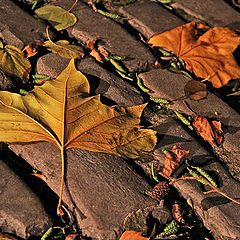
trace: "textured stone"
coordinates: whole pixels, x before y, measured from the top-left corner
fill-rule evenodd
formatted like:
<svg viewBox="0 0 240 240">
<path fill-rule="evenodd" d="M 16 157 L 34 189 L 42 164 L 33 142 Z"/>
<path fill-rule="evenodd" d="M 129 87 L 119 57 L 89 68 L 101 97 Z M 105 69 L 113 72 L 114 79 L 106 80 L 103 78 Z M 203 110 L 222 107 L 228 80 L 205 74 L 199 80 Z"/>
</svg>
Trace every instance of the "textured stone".
<svg viewBox="0 0 240 240">
<path fill-rule="evenodd" d="M 42 40 L 41 36 L 44 32 L 45 27 L 42 23 L 41 25 L 38 20 L 24 11 L 12 1 L 8 0 L 1 0 L 0 13 L 0 35 L 3 39 L 5 41 L 9 44 L 22 48 L 24 45 L 34 41 L 35 40 Z"/>
<path fill-rule="evenodd" d="M 0 226 L 1 230 L 7 232 L 18 235 L 19 237 L 26 238 L 30 236 L 39 236 L 51 226 L 51 221 L 49 217 L 45 211 L 39 199 L 19 177 L 1 160 L 0 169 L 1 174 L 0 183 Z"/>
<path fill-rule="evenodd" d="M 107 49 L 113 54 L 127 57 L 127 59 L 123 61 L 125 65 L 130 72 L 137 72 L 146 70 L 150 68 L 154 63 L 155 59 L 145 46 L 133 38 L 125 29 L 120 26 L 115 22 L 91 10 L 88 6 L 80 2 L 73 8 L 72 12 L 78 17 L 78 21 L 73 27 L 68 29 L 69 34 L 74 37 L 81 41 L 85 42 L 89 40 L 99 39 Z M 72 4 L 71 2 L 64 0 L 56 1 L 56 5 L 61 6 L 68 10 Z"/>
<path fill-rule="evenodd" d="M 77 63 L 77 68 L 84 73 L 87 77 L 90 83 L 92 90 L 91 90 L 93 94 L 101 94 L 119 105 L 124 106 L 129 106 L 135 104 L 142 104 L 143 100 L 142 96 L 138 93 L 135 88 L 126 81 L 111 73 L 102 67 L 96 61 L 91 58 L 85 58 Z M 62 58 L 57 55 L 53 54 L 49 54 L 42 57 L 38 60 L 37 67 L 37 72 L 39 73 L 46 74 L 54 78 L 58 76 L 63 69 L 67 66 L 69 60 Z"/>
<path fill-rule="evenodd" d="M 175 101 L 173 108 L 182 112 L 184 112 L 190 115 L 194 114 L 190 110 L 191 109 L 196 113 L 200 115 L 204 115 L 209 117 L 216 118 L 222 122 L 227 128 L 224 133 L 224 139 L 223 144 L 219 147 L 215 147 L 214 149 L 219 156 L 228 166 L 231 172 L 236 179 L 240 179 L 240 168 L 239 164 L 240 158 L 240 151 L 239 147 L 240 143 L 240 115 L 231 108 L 218 97 L 210 93 L 208 93 L 207 97 L 199 101 L 195 101 L 188 99 L 186 101 L 190 107 L 189 110 L 182 100 Z M 140 77 L 148 88 L 152 90 L 152 95 L 158 97 L 165 98 L 169 100 L 177 99 L 185 95 L 184 92 L 184 86 L 190 80 L 181 75 L 172 73 L 166 70 L 156 69 L 158 70 L 153 70 L 146 73 L 140 74 Z"/>
<path fill-rule="evenodd" d="M 203 1 L 191 0 L 175 0 L 173 1 L 175 2 L 170 5 L 176 9 L 181 9 L 194 18 L 202 20 L 213 26 L 225 26 L 234 27 L 235 25 L 239 25 L 240 22 L 239 17 L 239 13 L 235 10 L 223 0 L 207 0 Z"/>
<path fill-rule="evenodd" d="M 150 189 L 150 187 L 143 178 L 138 175 L 127 163 L 124 159 L 110 155 L 90 152 L 76 149 L 71 149 L 67 151 L 67 189 L 64 193 L 64 200 L 72 209 L 75 204 L 75 212 L 82 230 L 94 239 L 101 240 L 111 240 L 118 239 L 123 221 L 129 212 L 135 211 L 141 208 L 146 208 L 156 202 L 142 193 Z M 11 144 L 10 148 L 25 159 L 32 165 L 37 167 L 37 169 L 41 170 L 48 179 L 47 183 L 57 194 L 59 189 L 61 170 L 60 152 L 53 145 L 46 143 L 18 145 Z"/>
<path fill-rule="evenodd" d="M 139 2 L 119 9 L 119 12 L 127 18 L 130 25 L 136 29 L 147 38 L 148 38 L 157 32 L 163 32 L 181 25 L 185 23 L 181 19 L 177 17 L 172 13 L 155 2 L 147 1 L 142 1 L 144 2 Z"/>
</svg>

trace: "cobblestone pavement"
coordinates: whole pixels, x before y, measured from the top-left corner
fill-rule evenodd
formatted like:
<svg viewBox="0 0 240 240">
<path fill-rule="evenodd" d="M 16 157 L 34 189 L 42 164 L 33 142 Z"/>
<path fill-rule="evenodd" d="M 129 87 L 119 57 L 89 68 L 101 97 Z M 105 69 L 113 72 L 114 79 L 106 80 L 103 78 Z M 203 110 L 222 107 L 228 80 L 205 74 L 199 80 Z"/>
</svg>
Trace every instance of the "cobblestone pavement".
<svg viewBox="0 0 240 240">
<path fill-rule="evenodd" d="M 156 204 L 155 200 L 143 194 L 152 187 L 149 178 L 149 162 L 161 161 L 161 150 L 177 144 L 190 151 L 190 157 L 200 161 L 207 161 L 205 168 L 218 174 L 221 185 L 220 189 L 234 198 L 240 198 L 240 147 L 240 116 L 235 110 L 213 93 L 209 93 L 206 99 L 198 101 L 186 100 L 191 109 L 197 113 L 219 119 L 226 127 L 223 144 L 219 147 L 211 148 L 190 132 L 178 121 L 168 116 L 158 117 L 150 109 L 146 109 L 145 116 L 158 132 L 160 138 L 153 157 L 149 157 L 147 163 L 142 162 L 130 163 L 122 158 L 100 153 L 96 153 L 75 149 L 67 150 L 67 186 L 71 195 L 65 193 L 63 200 L 70 211 L 73 211 L 80 227 L 84 233 L 98 240 L 110 240 L 119 239 L 123 229 L 122 223 L 128 214 L 139 209 L 146 209 Z M 187 0 L 177 0 L 168 5 L 172 10 L 155 1 L 136 1 L 128 5 L 114 6 L 107 0 L 104 7 L 109 11 L 117 13 L 125 18 L 125 24 L 119 23 L 96 12 L 84 1 L 79 1 L 71 11 L 79 18 L 77 24 L 63 32 L 64 36 L 86 44 L 88 40 L 100 39 L 107 50 L 113 54 L 127 57 L 124 63 L 130 73 L 138 73 L 144 84 L 150 91 L 152 96 L 170 99 L 176 99 L 184 94 L 184 87 L 188 79 L 184 76 L 161 69 L 155 69 L 154 64 L 157 59 L 153 52 L 144 44 L 141 38 L 149 38 L 153 33 L 166 31 L 192 20 L 204 22 L 212 26 L 227 26 L 236 30 L 240 30 L 240 14 L 227 1 L 219 0 L 207 0 L 203 1 Z M 35 194 L 19 175 L 14 166 L 7 164 L 9 158 L 2 153 L 0 189 L 0 229 L 5 232 L 13 233 L 22 238 L 26 238 L 32 235 L 40 236 L 54 221 L 48 209 L 44 208 L 41 201 L 41 194 Z M 226 201 L 217 194 L 204 195 L 198 184 L 190 182 L 177 182 L 176 188 L 184 198 L 192 198 L 194 205 L 194 210 L 204 224 L 206 228 L 210 230 L 217 239 L 227 240 L 240 239 L 240 227 L 239 218 L 240 206 L 230 201 Z M 0 37 L 7 43 L 22 48 L 27 44 L 37 40 L 42 40 L 46 26 L 44 22 L 37 20 L 16 0 L 1 0 L 0 11 Z M 88 76 L 89 80 L 96 79 L 99 83 L 95 91 L 115 103 L 126 106 L 144 103 L 146 98 L 130 83 L 116 74 L 104 65 L 98 63 L 90 56 L 85 56 L 83 60 L 77 64 L 78 69 Z M 20 156 L 33 167 L 43 172 L 47 179 L 46 183 L 53 193 L 58 194 L 61 168 L 59 152 L 53 145 L 46 143 L 34 144 L 8 144 L 11 151 Z M 39 58 L 36 64 L 37 72 L 56 77 L 66 66 L 69 61 L 51 53 Z M 68 0 L 57 0 L 52 3 L 68 10 L 74 2 Z M 174 109 L 188 113 L 186 106 L 180 100 L 174 104 Z M 171 217 L 166 215 L 166 219 Z"/>
</svg>

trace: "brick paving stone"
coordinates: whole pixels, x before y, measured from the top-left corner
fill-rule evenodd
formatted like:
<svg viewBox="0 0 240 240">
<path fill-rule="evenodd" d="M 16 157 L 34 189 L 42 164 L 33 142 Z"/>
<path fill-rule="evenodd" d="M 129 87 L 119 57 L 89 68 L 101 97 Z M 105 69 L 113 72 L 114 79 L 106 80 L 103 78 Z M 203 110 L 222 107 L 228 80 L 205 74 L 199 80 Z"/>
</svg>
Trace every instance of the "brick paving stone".
<svg viewBox="0 0 240 240">
<path fill-rule="evenodd" d="M 123 28 L 113 21 L 95 12 L 89 7 L 85 4 L 80 2 L 73 8 L 72 12 L 78 17 L 78 21 L 73 27 L 68 29 L 69 34 L 74 37 L 84 42 L 88 40 L 98 39 L 102 41 L 105 47 L 113 54 L 128 57 L 124 62 L 125 65 L 130 72 L 144 71 L 150 68 L 154 64 L 155 59 L 148 49 L 142 44 L 136 40 Z M 68 10 L 72 4 L 72 2 L 66 0 L 57 1 L 55 4 L 63 7 Z"/>
<path fill-rule="evenodd" d="M 240 151 L 239 147 L 240 143 L 240 115 L 231 108 L 218 97 L 208 92 L 207 98 L 199 101 L 186 100 L 192 110 L 200 115 L 204 115 L 210 117 L 216 118 L 222 122 L 227 128 L 225 131 L 223 144 L 219 147 L 215 147 L 214 149 L 219 156 L 228 166 L 232 174 L 236 179 L 240 180 L 240 169 L 239 165 L 240 157 Z M 146 86 L 154 92 L 150 93 L 154 96 L 164 98 L 171 100 L 176 99 L 184 95 L 184 86 L 189 80 L 182 75 L 172 73 L 166 70 L 157 69 L 139 75 L 143 81 Z M 174 105 L 175 109 L 186 113 L 191 115 L 193 114 L 186 106 L 182 101 L 176 101 Z"/>
<path fill-rule="evenodd" d="M 71 149 L 67 151 L 67 184 L 71 197 L 75 204 L 75 210 L 80 227 L 84 234 L 88 234 L 95 240 L 111 240 L 118 239 L 121 231 L 121 226 L 125 218 L 129 213 L 155 204 L 156 202 L 142 193 L 149 190 L 150 188 L 146 181 L 135 172 L 127 163 L 124 159 L 106 154 L 94 153 L 77 149 Z M 14 152 L 20 155 L 32 165 L 37 167 L 37 169 L 41 170 L 47 178 L 47 183 L 57 194 L 59 190 L 61 171 L 61 163 L 59 150 L 53 145 L 46 143 L 37 143 L 35 144 L 27 144 L 23 145 L 15 144 L 11 144 L 10 147 Z M 64 201 L 72 208 L 72 202 L 65 190 L 64 195 Z"/>
<path fill-rule="evenodd" d="M 19 237 L 26 238 L 30 236 L 41 236 L 52 224 L 50 218 L 44 209 L 39 199 L 23 181 L 1 160 L 0 165 L 1 178 L 0 179 L 0 226 L 1 230 L 6 232 L 18 235 Z"/>
<path fill-rule="evenodd" d="M 44 31 L 45 33 L 45 26 L 38 21 L 37 19 L 27 13 L 18 6 L 11 0 L 1 0 L 0 13 L 0 36 L 9 44 L 22 48 L 24 45 L 29 43 L 35 40 L 41 40 L 42 38 L 41 36 Z"/>
<path fill-rule="evenodd" d="M 94 89 L 94 94 L 101 94 L 119 105 L 124 106 L 129 106 L 143 103 L 143 99 L 141 94 L 137 93 L 135 88 L 126 81 L 113 74 L 105 69 L 92 58 L 85 58 L 80 61 L 77 65 L 78 69 L 84 73 L 87 77 L 90 82 L 91 87 Z M 62 58 L 59 56 L 51 53 L 44 56 L 39 59 L 37 65 L 37 72 L 41 74 L 46 74 L 54 78 L 58 76 L 62 70 L 66 67 L 69 61 L 70 60 Z"/>
<path fill-rule="evenodd" d="M 130 25 L 136 29 L 147 38 L 148 38 L 157 32 L 162 32 L 176 27 L 180 25 L 184 24 L 184 21 L 177 17 L 172 13 L 155 2 L 147 1 L 139 2 L 134 4 L 124 7 L 119 8 L 119 12 L 130 20 L 127 21 Z"/>
<path fill-rule="evenodd" d="M 174 0 L 174 2 L 170 5 L 176 9 L 181 9 L 191 16 L 204 21 L 213 26 L 225 26 L 234 27 L 239 26 L 240 22 L 240 18 L 239 13 L 235 10 L 223 0 L 207 0 L 203 1 L 191 0 Z"/>
<path fill-rule="evenodd" d="M 180 181 L 173 185 L 178 189 L 180 194 L 186 198 L 192 198 L 195 212 L 203 222 L 205 227 L 211 231 L 217 239 L 227 240 L 240 239 L 240 227 L 238 214 L 240 210 L 240 205 L 229 201 L 220 195 L 216 194 L 203 195 L 203 190 L 197 182 L 193 181 Z M 216 173 L 219 179 L 219 189 L 235 199 L 239 199 L 240 195 L 239 194 L 240 183 L 232 178 L 228 171 L 226 171 L 222 165 L 205 149 L 180 125 L 174 120 L 170 118 L 166 118 L 161 124 L 156 127 L 156 129 L 160 135 L 158 146 L 155 152 L 155 161 L 163 164 L 164 160 L 164 156 L 162 153 L 162 149 L 169 149 L 174 145 L 178 145 L 190 151 L 188 158 L 193 160 L 195 164 L 201 166 L 207 171 Z M 176 171 L 175 177 L 179 177 L 184 172 L 184 168 L 180 166 L 180 169 Z"/>
</svg>

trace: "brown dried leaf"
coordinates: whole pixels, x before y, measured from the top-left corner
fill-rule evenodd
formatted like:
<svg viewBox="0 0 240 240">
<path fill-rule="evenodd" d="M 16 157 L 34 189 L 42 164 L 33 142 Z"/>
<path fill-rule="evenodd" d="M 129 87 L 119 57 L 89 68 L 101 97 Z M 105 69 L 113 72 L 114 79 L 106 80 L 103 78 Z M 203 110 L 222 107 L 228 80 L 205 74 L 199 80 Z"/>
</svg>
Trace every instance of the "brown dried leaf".
<svg viewBox="0 0 240 240">
<path fill-rule="evenodd" d="M 28 59 L 29 58 L 37 54 L 38 53 L 37 49 L 37 45 L 33 43 L 31 43 L 26 46 L 25 47 L 22 51 L 25 55 Z"/>
<path fill-rule="evenodd" d="M 98 62 L 103 63 L 103 62 L 102 58 L 100 54 L 97 50 L 93 49 L 90 53 L 91 56 L 95 58 Z"/>
<path fill-rule="evenodd" d="M 34 176 L 40 179 L 45 182 L 47 182 L 47 177 L 44 175 L 40 173 L 31 173 L 31 176 Z"/>
<path fill-rule="evenodd" d="M 184 89 L 185 95 L 191 99 L 192 100 L 200 100 L 206 97 L 207 95 L 206 85 L 203 83 L 199 81 L 194 80 L 190 80 L 185 86 Z"/>
<path fill-rule="evenodd" d="M 132 231 L 132 230 L 130 231 L 125 231 L 122 235 L 119 240 L 150 240 L 150 237 L 144 237 L 140 234 L 142 234 L 142 232 Z"/>
<path fill-rule="evenodd" d="M 182 208 L 179 203 L 174 203 L 172 206 L 172 215 L 174 219 L 183 224 L 185 223 L 184 217 L 183 216 L 183 212 L 184 212 Z"/>
<path fill-rule="evenodd" d="M 215 88 L 219 88 L 227 84 L 230 79 L 240 78 L 240 69 L 232 54 L 239 44 L 240 43 L 239 36 L 228 28 L 218 27 L 211 28 L 199 37 L 199 29 L 208 28 L 204 25 L 191 22 L 166 32 L 154 34 L 147 42 L 154 47 L 161 47 L 171 51 L 178 57 L 182 59 L 186 63 L 186 67 L 189 71 L 194 72 L 196 76 L 205 79 L 209 78 L 208 80 L 212 83 Z"/>
<path fill-rule="evenodd" d="M 214 145 L 216 141 L 217 144 L 221 144 L 221 143 L 223 139 L 223 135 L 222 137 L 223 132 L 221 128 L 221 122 L 217 121 L 209 121 L 206 117 L 202 116 L 195 116 L 193 120 L 192 126 L 193 126 L 198 134 L 206 141 L 212 145 Z"/>
<path fill-rule="evenodd" d="M 105 58 L 108 58 L 109 57 L 109 53 L 108 52 L 103 46 L 99 46 L 98 49 L 99 53 Z"/>
<path fill-rule="evenodd" d="M 183 159 L 188 155 L 189 151 L 186 150 L 176 145 L 174 145 L 170 151 L 166 154 L 164 162 L 164 166 L 162 170 L 162 174 L 166 177 L 169 178 L 173 173 L 181 164 Z"/>
</svg>

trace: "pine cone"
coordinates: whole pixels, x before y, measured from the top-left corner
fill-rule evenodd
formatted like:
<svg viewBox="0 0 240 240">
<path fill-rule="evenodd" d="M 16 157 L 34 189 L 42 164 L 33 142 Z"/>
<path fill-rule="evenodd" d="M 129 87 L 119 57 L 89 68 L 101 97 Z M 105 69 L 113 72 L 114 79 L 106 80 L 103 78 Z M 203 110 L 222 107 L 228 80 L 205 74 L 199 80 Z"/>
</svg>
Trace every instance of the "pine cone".
<svg viewBox="0 0 240 240">
<path fill-rule="evenodd" d="M 165 181 L 161 182 L 160 182 L 156 185 L 154 187 L 148 194 L 148 195 L 157 200 L 160 201 L 167 195 L 168 195 L 168 194 L 170 190 L 169 184 Z"/>
</svg>

